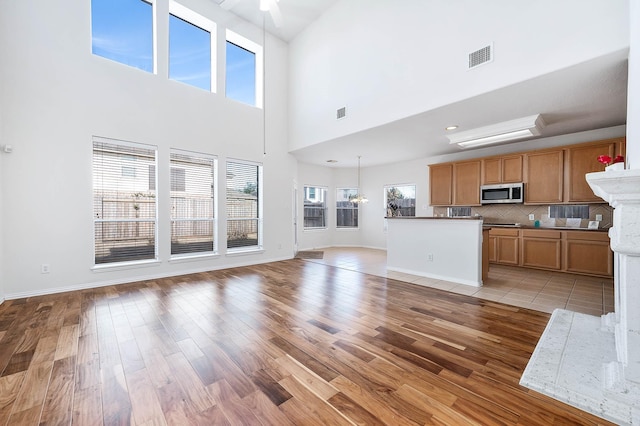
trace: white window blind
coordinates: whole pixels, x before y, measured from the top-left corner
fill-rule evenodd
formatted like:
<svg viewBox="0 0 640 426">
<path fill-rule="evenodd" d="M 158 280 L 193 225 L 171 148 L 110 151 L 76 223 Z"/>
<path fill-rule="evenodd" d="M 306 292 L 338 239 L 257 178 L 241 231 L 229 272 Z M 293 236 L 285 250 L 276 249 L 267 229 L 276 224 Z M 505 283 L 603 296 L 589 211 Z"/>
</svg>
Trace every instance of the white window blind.
<svg viewBox="0 0 640 426">
<path fill-rule="evenodd" d="M 337 188 L 336 206 L 337 210 L 336 215 L 336 224 L 337 228 L 358 228 L 358 203 L 350 201 L 350 197 L 355 197 L 358 193 L 358 189 L 352 188 Z"/>
<path fill-rule="evenodd" d="M 327 212 L 326 195 L 327 189 L 322 187 L 304 186 L 304 192 L 305 196 L 303 206 L 304 204 L 304 229 L 322 229 L 327 227 Z"/>
<path fill-rule="evenodd" d="M 255 164 L 230 161 L 227 164 L 226 178 L 227 242 L 227 249 L 236 249 L 261 248 L 262 244 L 261 209 L 261 184 L 262 166 Z"/>
<path fill-rule="evenodd" d="M 94 137 L 93 146 L 93 176 L 95 255 L 95 264 L 100 264 L 152 259 L 157 258 L 155 172 L 150 175 L 156 164 L 156 148 L 151 146 Z"/>
<path fill-rule="evenodd" d="M 182 151 L 172 150 L 170 154 L 171 172 L 171 256 L 201 253 L 211 253 L 216 251 L 215 230 L 215 191 L 216 161 L 215 157 Z"/>
</svg>

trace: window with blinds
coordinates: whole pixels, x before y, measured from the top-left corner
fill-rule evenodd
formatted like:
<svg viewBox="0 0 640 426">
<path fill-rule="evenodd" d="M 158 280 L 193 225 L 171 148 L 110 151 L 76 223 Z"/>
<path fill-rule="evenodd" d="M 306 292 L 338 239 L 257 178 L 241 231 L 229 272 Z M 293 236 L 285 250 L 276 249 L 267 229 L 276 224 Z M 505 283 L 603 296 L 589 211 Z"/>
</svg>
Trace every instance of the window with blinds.
<svg viewBox="0 0 640 426">
<path fill-rule="evenodd" d="M 304 186 L 304 200 L 303 204 L 304 208 L 303 214 L 304 222 L 304 229 L 323 229 L 327 227 L 327 210 L 326 197 L 327 189 L 322 187 L 318 187 Z"/>
<path fill-rule="evenodd" d="M 93 138 L 93 188 L 95 251 L 95 265 L 153 259 L 157 258 L 156 217 L 156 197 L 155 184 L 156 148 L 151 146 L 101 138 Z"/>
<path fill-rule="evenodd" d="M 172 149 L 170 154 L 171 174 L 171 256 L 178 256 L 216 252 L 215 191 L 215 182 L 217 159 L 211 156 Z"/>
<path fill-rule="evenodd" d="M 233 250 L 260 249 L 262 245 L 262 228 L 261 224 L 262 210 L 261 192 L 262 176 L 262 166 L 257 164 L 237 161 L 228 161 L 226 172 L 226 199 L 227 221 L 227 248 Z"/>
<path fill-rule="evenodd" d="M 358 228 L 358 203 L 350 201 L 351 198 L 357 196 L 358 192 L 358 188 L 337 188 L 336 205 L 336 224 L 337 228 Z"/>
</svg>

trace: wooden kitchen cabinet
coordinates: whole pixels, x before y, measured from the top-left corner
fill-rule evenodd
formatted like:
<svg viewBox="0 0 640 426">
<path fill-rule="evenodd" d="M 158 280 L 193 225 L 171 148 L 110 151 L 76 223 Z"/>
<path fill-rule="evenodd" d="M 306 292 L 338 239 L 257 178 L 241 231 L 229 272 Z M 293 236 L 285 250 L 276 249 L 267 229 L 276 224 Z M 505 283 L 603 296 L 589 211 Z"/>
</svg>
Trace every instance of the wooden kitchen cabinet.
<svg viewBox="0 0 640 426">
<path fill-rule="evenodd" d="M 511 155 L 507 156 L 482 159 L 481 180 L 483 185 L 507 183 L 517 183 L 523 181 L 523 159 L 522 155 Z"/>
<path fill-rule="evenodd" d="M 430 181 L 430 204 L 433 206 L 449 206 L 453 204 L 453 163 L 448 163 L 444 164 L 429 165 Z"/>
<path fill-rule="evenodd" d="M 532 152 L 525 154 L 525 163 L 524 176 L 525 186 L 524 191 L 525 199 L 525 203 L 532 204 L 554 204 L 563 202 L 563 181 L 564 157 L 562 148 L 557 150 L 541 151 Z"/>
<path fill-rule="evenodd" d="M 594 195 L 585 178 L 586 173 L 603 170 L 604 166 L 597 161 L 598 155 L 608 155 L 612 157 L 625 154 L 625 137 L 548 149 L 439 164 L 430 165 L 430 204 L 434 206 L 480 206 L 479 186 L 484 185 L 524 182 L 524 204 L 603 203 L 602 199 Z"/>
<path fill-rule="evenodd" d="M 584 146 L 569 147 L 565 151 L 565 169 L 564 202 L 580 202 L 585 203 L 604 202 L 601 198 L 595 195 L 586 181 L 585 175 L 592 172 L 603 171 L 605 166 L 597 161 L 598 155 L 607 155 L 613 158 L 617 155 L 621 155 L 621 145 L 624 138 L 601 141 L 601 143 L 591 144 Z"/>
<path fill-rule="evenodd" d="M 562 264 L 562 233 L 558 230 L 547 230 L 525 229 L 522 232 L 522 266 L 557 270 L 561 270 Z"/>
<path fill-rule="evenodd" d="M 497 263 L 497 236 L 491 234 L 490 230 L 489 232 L 488 241 L 489 242 L 488 249 L 488 258 L 490 263 Z"/>
<path fill-rule="evenodd" d="M 610 240 L 606 232 L 580 231 L 567 231 L 564 255 L 565 270 L 569 272 L 610 277 L 613 277 L 613 253 L 610 248 Z"/>
<path fill-rule="evenodd" d="M 458 162 L 453 164 L 453 186 L 454 190 L 453 201 L 453 205 L 460 206 L 467 206 L 480 205 L 480 180 L 481 160 L 473 160 L 475 161 Z"/>
<path fill-rule="evenodd" d="M 491 228 L 489 231 L 489 260 L 494 263 L 510 265 L 519 265 L 519 260 L 520 232 L 518 229 L 504 228 Z"/>
</svg>

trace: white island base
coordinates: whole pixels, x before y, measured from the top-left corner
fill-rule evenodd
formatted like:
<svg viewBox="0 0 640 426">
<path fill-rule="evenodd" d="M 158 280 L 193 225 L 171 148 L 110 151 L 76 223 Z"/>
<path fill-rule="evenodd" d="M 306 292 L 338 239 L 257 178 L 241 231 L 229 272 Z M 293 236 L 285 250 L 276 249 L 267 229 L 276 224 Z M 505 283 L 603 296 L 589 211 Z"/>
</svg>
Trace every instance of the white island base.
<svg viewBox="0 0 640 426">
<path fill-rule="evenodd" d="M 395 217 L 388 219 L 387 250 L 387 269 L 393 271 L 442 280 L 478 287 L 482 286 L 482 227 L 483 221 L 479 218 Z"/>
</svg>

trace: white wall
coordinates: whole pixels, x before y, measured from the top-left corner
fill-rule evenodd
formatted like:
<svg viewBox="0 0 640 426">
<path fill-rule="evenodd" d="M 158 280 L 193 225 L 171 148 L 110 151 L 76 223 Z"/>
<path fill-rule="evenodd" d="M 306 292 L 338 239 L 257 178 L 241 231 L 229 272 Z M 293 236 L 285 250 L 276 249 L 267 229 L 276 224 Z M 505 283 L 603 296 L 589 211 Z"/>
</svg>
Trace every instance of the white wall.
<svg viewBox="0 0 640 426">
<path fill-rule="evenodd" d="M 4 251 L 3 224 L 3 182 L 4 182 L 3 173 L 4 154 L 0 151 L 0 305 L 5 299 L 4 281 L 2 272 L 4 269 L 3 255 Z M 3 137 L 3 123 L 2 119 L 3 117 L 2 104 L 0 101 L 0 146 L 4 145 L 8 142 Z M 2 92 L 2 67 L 0 67 L 0 99 L 3 99 Z M 0 26 L 2 25 L 2 21 L 0 18 Z M 0 37 L 2 37 L 2 33 L 0 29 Z"/>
<path fill-rule="evenodd" d="M 625 136 L 625 125 L 597 130 L 479 149 L 464 151 L 450 155 L 418 159 L 410 161 L 372 167 L 362 167 L 361 172 L 362 192 L 370 199 L 368 203 L 360 206 L 360 225 L 358 230 L 346 232 L 335 228 L 335 188 L 357 184 L 357 170 L 353 168 L 338 168 L 322 167 L 300 163 L 298 169 L 298 180 L 307 184 L 325 186 L 329 188 L 329 226 L 326 230 L 302 232 L 302 225 L 300 225 L 301 238 L 300 249 L 334 246 L 359 246 L 386 249 L 387 242 L 385 228 L 384 185 L 416 184 L 416 216 L 433 216 L 433 209 L 429 204 L 429 164 L 461 160 L 566 145 Z M 300 206 L 300 218 L 303 213 Z"/>
<path fill-rule="evenodd" d="M 335 209 L 331 207 L 335 205 L 335 189 L 332 171 L 329 167 L 322 167 L 305 164 L 299 164 L 297 179 L 299 191 L 298 214 L 298 248 L 302 250 L 333 246 L 333 235 L 335 228 Z M 328 225 L 326 229 L 320 229 L 304 230 L 303 202 L 304 198 L 304 186 L 327 187 L 327 196 L 326 200 L 328 208 L 327 215 L 327 219 Z"/>
<path fill-rule="evenodd" d="M 628 70 L 627 134 L 627 155 L 628 167 L 634 169 L 640 168 L 640 0 L 629 0 L 630 8 L 629 18 L 630 20 L 630 46 Z"/>
<path fill-rule="evenodd" d="M 427 111 L 627 48 L 629 40 L 627 25 L 619 25 L 627 19 L 628 0 L 580 0 L 517 2 L 509 0 L 492 0 L 488 8 L 486 3 L 473 0 L 445 1 L 403 0 L 399 2 L 384 0 L 351 0 L 338 2 L 290 44 L 291 103 L 290 148 L 294 150 Z M 494 62 L 490 65 L 467 72 L 468 53 L 494 42 Z M 342 106 L 348 106 L 349 120 L 335 120 L 335 111 Z"/>
<path fill-rule="evenodd" d="M 14 152 L 2 160 L 3 225 L 5 248 L 1 277 L 7 297 L 50 292 L 65 288 L 89 286 L 287 258 L 293 255 L 291 213 L 291 189 L 296 173 L 296 162 L 287 152 L 287 46 L 276 38 L 267 37 L 267 66 L 267 156 L 263 155 L 262 111 L 224 98 L 223 68 L 219 65 L 218 94 L 213 94 L 167 79 L 166 55 L 159 56 L 158 76 L 91 55 L 90 2 L 86 0 L 23 0 L 2 2 L 2 36 L 0 43 L 3 71 L 2 87 L 3 139 L 12 142 Z M 264 253 L 240 256 L 225 256 L 224 240 L 220 245 L 221 257 L 213 259 L 170 263 L 169 259 L 169 151 L 171 147 L 218 155 L 220 168 L 220 217 L 224 214 L 224 168 L 227 157 L 264 163 Z M 159 265 L 93 273 L 92 177 L 91 173 L 92 135 L 114 138 L 156 145 L 159 153 Z M 237 19 L 229 19 L 212 1 L 192 0 L 187 4 L 200 13 L 230 24 L 231 29 L 262 45 L 262 30 Z M 160 52 L 166 50 L 167 22 L 160 20 L 158 26 Z M 224 27 L 219 24 L 218 56 L 224 58 Z M 51 274 L 40 274 L 40 265 L 50 264 Z M 167 10 L 167 0 L 157 0 L 159 10 Z M 219 233 L 225 235 L 225 221 L 221 220 Z"/>
<path fill-rule="evenodd" d="M 5 244 L 3 234 L 4 230 L 3 209 L 4 177 L 4 161 L 5 155 L 0 151 L 0 305 L 5 299 L 4 279 L 2 271 L 4 270 L 4 258 L 3 256 Z M 1 100 L 5 98 L 4 91 L 5 82 L 4 75 L 4 66 L 0 65 L 0 147 L 9 143 L 4 136 L 4 104 Z M 9 40 L 10 36 L 6 31 L 6 14 L 2 13 L 0 16 L 0 57 L 4 57 L 3 40 Z"/>
</svg>

